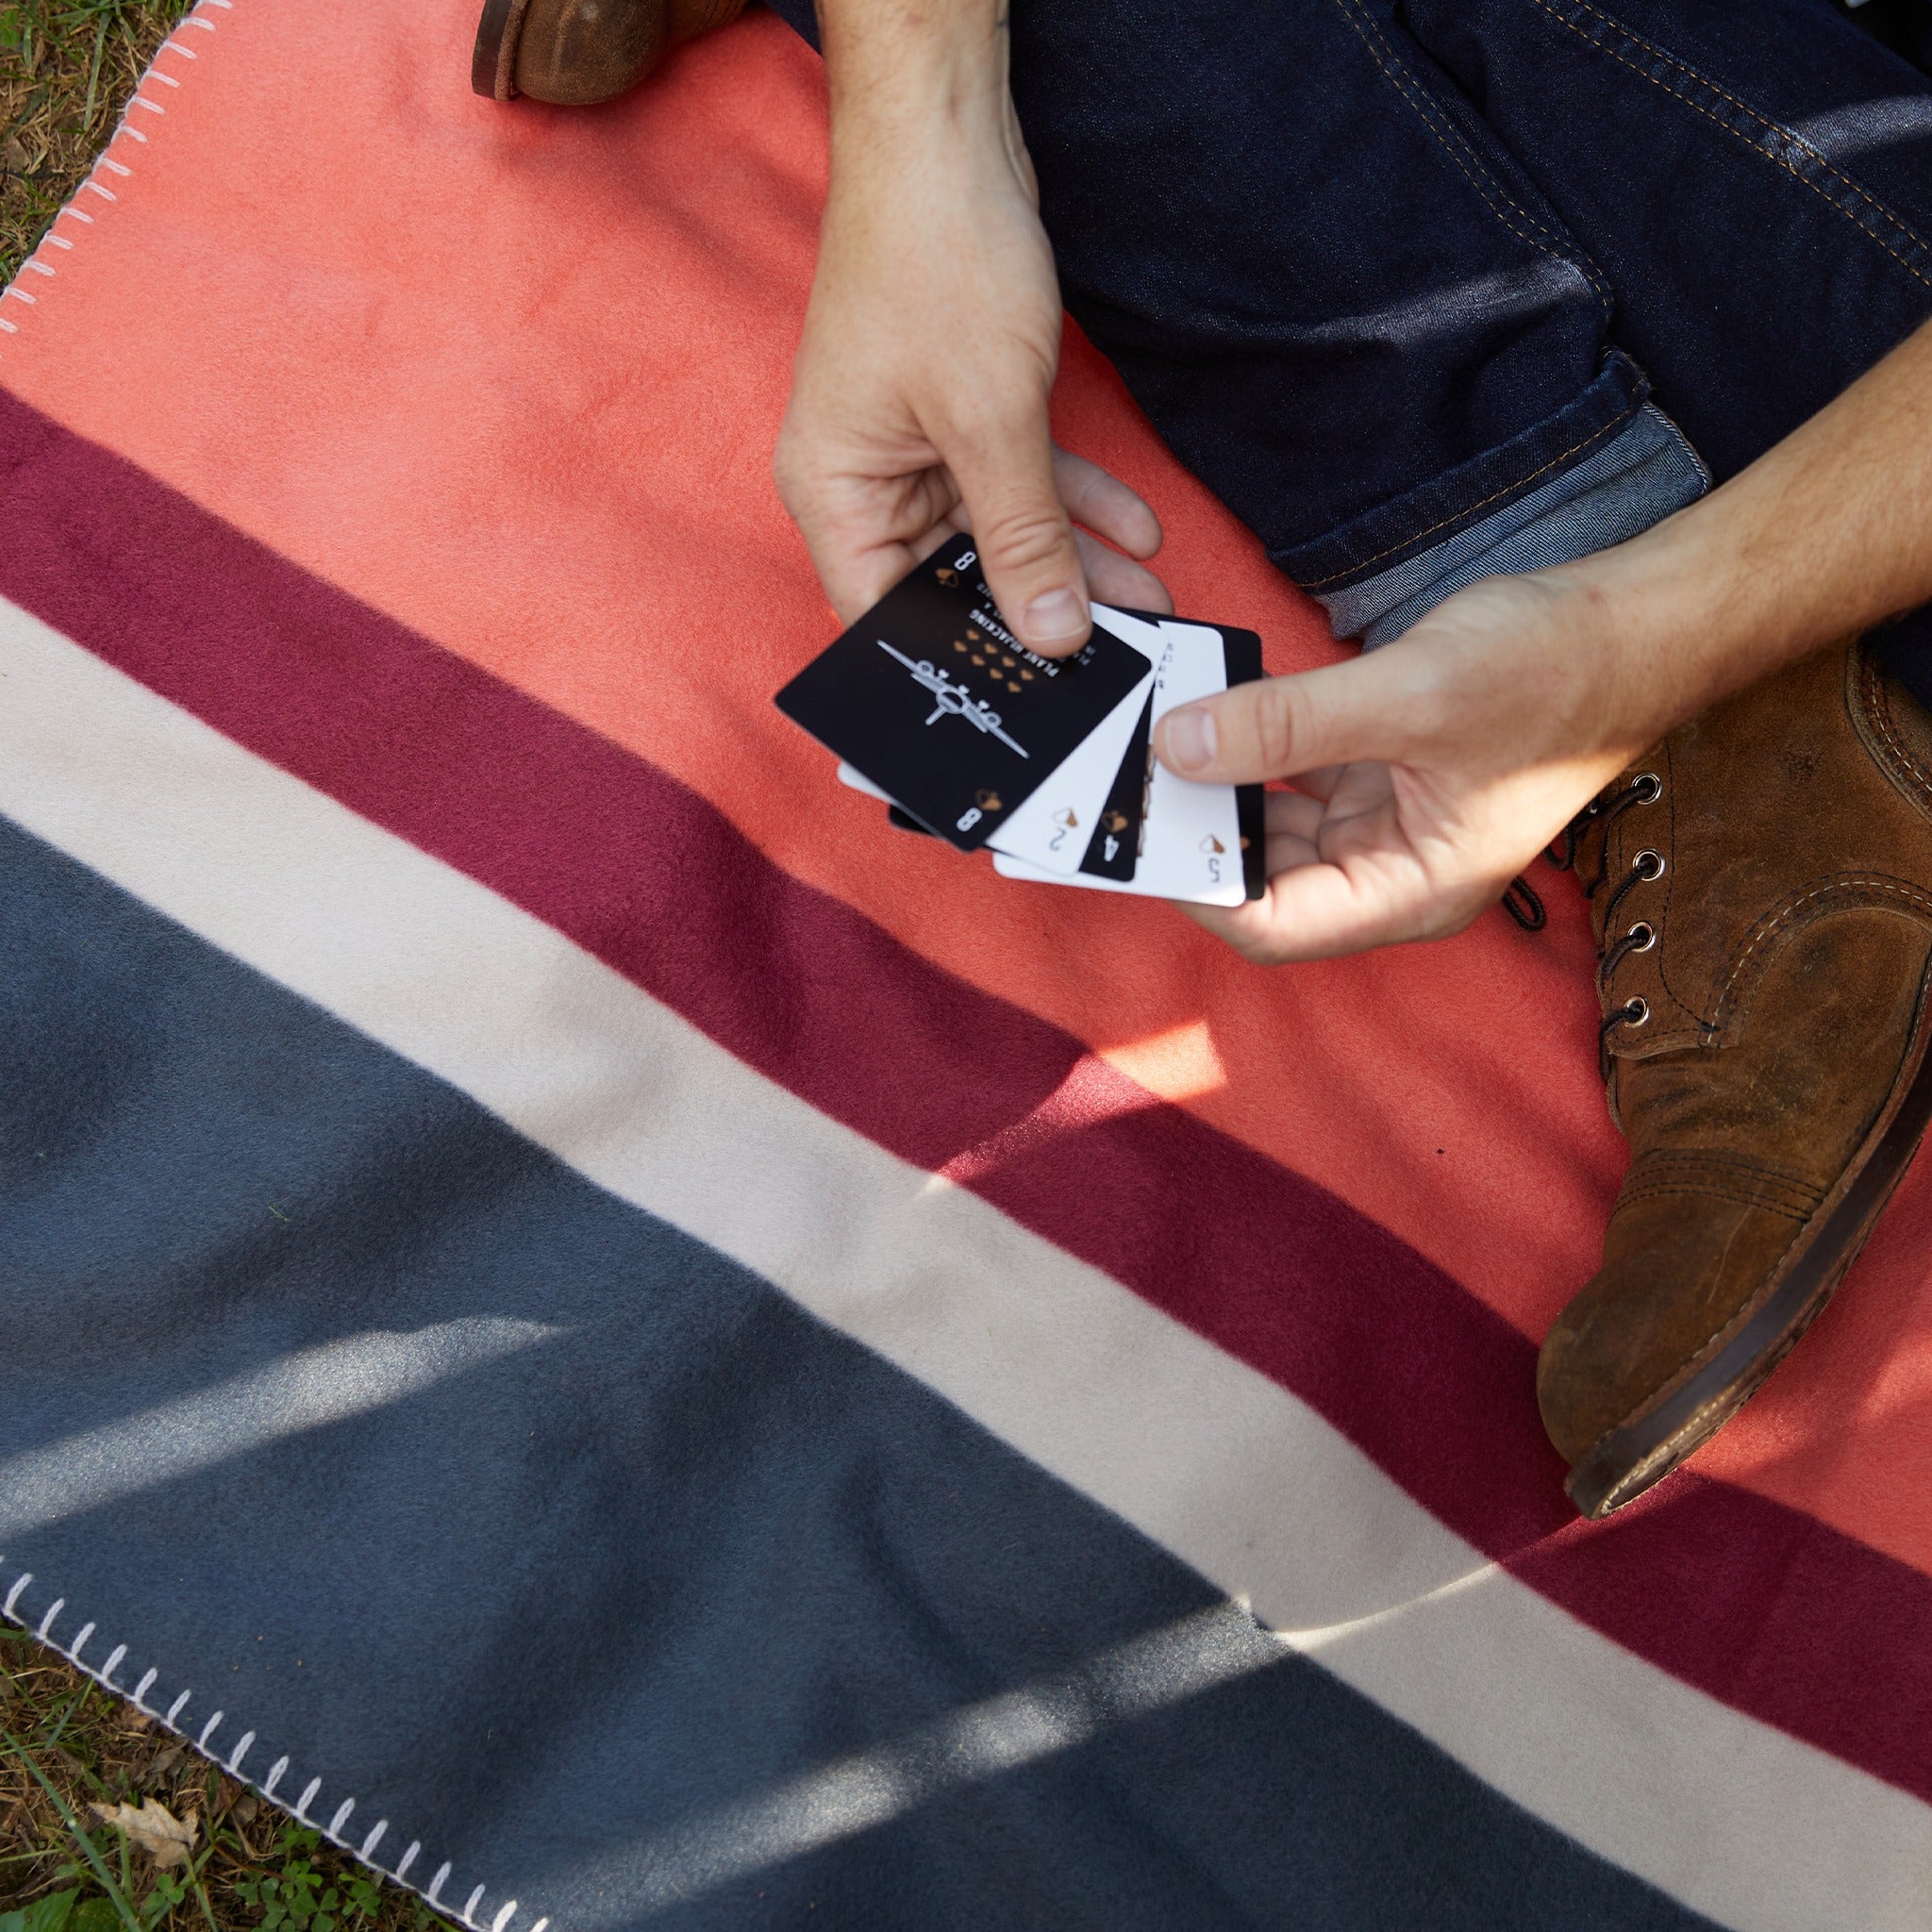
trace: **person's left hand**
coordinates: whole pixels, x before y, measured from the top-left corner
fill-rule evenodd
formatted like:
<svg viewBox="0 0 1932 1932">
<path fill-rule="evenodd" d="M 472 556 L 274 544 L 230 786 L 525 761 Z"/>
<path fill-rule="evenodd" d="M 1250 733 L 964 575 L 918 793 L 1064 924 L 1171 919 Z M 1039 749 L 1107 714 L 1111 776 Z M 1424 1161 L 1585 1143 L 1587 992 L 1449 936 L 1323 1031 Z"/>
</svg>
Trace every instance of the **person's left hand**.
<svg viewBox="0 0 1932 1932">
<path fill-rule="evenodd" d="M 1396 641 L 1341 664 L 1245 686 L 1167 714 L 1155 747 L 1168 768 L 1191 780 L 1241 783 L 1290 778 L 1297 789 L 1266 797 L 1268 895 L 1234 908 L 1186 908 L 1252 960 L 1271 964 L 1337 956 L 1388 943 L 1444 936 L 1467 926 L 1592 796 L 1704 696 L 1702 672 L 1687 652 L 1668 677 L 1644 633 L 1614 624 L 1580 566 L 1526 576 L 1485 579 L 1445 601 Z"/>
</svg>

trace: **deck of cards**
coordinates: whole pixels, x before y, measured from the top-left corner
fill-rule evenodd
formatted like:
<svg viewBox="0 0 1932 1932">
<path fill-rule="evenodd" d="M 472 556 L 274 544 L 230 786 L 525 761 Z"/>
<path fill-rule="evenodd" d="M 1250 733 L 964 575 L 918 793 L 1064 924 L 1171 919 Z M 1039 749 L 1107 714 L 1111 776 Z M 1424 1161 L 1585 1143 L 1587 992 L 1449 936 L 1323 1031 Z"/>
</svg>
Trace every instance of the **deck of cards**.
<svg viewBox="0 0 1932 1932">
<path fill-rule="evenodd" d="M 841 781 L 884 802 L 901 826 L 936 835 L 967 853 L 990 847 L 997 873 L 1011 878 L 1224 906 L 1263 895 L 1262 788 L 1194 783 L 1176 777 L 1151 756 L 1151 732 L 1167 709 L 1261 676 L 1259 639 L 1252 632 L 1092 606 L 1093 635 L 1078 654 L 1058 661 L 1031 653 L 1008 631 L 981 575 L 970 537 L 946 543 L 776 694 L 778 708 L 839 758 Z"/>
</svg>

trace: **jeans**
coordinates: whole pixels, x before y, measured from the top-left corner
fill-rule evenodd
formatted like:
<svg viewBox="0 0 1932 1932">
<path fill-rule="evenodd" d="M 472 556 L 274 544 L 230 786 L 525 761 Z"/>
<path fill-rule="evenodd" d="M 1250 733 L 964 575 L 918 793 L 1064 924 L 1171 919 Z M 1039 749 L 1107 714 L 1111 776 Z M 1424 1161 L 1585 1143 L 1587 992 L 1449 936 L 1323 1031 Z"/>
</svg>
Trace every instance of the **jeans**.
<svg viewBox="0 0 1932 1932">
<path fill-rule="evenodd" d="M 1567 560 L 1633 536 L 1761 455 L 1932 315 L 1932 80 L 1822 0 L 1015 0 L 1011 78 L 1068 306 L 1176 454 L 1257 534 L 1279 567 L 1325 604 L 1338 633 L 1380 642 L 1474 577 Z M 1932 623 L 1921 612 L 1888 632 L 1887 654 L 1924 697 L 1932 697 Z"/>
</svg>

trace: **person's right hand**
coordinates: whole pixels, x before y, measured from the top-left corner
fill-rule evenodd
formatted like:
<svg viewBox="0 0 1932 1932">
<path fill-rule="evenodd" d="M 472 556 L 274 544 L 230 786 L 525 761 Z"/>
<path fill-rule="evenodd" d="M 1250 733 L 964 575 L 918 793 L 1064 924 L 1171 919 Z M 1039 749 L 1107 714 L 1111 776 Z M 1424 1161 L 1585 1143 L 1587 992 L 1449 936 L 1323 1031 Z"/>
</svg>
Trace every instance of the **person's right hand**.
<svg viewBox="0 0 1932 1932">
<path fill-rule="evenodd" d="M 1094 464 L 1052 445 L 1046 414 L 1062 325 L 1053 257 L 1036 208 L 1037 191 L 1001 70 L 932 90 L 914 69 L 841 99 L 834 62 L 833 170 L 814 286 L 774 469 L 780 495 L 802 531 L 832 605 L 850 623 L 950 535 L 970 530 L 1004 621 L 1030 648 L 1057 657 L 1079 647 L 1089 633 L 1089 596 L 1167 614 L 1173 607 L 1161 583 L 1132 558 L 1152 557 L 1161 541 L 1158 522 L 1140 496 Z M 1119 547 L 1111 550 L 1072 526 L 1073 518 Z"/>
</svg>

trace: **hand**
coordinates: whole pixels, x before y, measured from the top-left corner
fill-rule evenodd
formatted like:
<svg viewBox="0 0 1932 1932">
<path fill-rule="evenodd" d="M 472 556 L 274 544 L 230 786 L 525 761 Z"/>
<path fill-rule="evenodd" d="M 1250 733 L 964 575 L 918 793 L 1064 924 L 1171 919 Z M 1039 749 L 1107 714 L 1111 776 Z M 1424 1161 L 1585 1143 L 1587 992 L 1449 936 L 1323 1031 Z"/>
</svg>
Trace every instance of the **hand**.
<svg viewBox="0 0 1932 1932">
<path fill-rule="evenodd" d="M 1189 778 L 1238 782 L 1291 778 L 1297 790 L 1267 798 L 1269 895 L 1237 909 L 1189 908 L 1248 957 L 1267 964 L 1341 955 L 1379 944 L 1447 935 L 1469 924 L 1607 781 L 1677 724 L 1779 666 L 1932 598 L 1932 325 L 1926 325 L 1818 414 L 1714 492 L 1636 539 L 1558 569 L 1478 582 L 1447 600 L 1394 642 L 1345 664 L 1244 687 L 1164 718 L 1156 749 L 1169 768 Z"/>
<path fill-rule="evenodd" d="M 1270 964 L 1341 955 L 1390 942 L 1442 937 L 1467 926 L 1592 796 L 1701 699 L 1704 675 L 1687 651 L 1674 682 L 1644 627 L 1619 625 L 1585 565 L 1526 576 L 1485 579 L 1445 601 L 1396 641 L 1343 664 L 1251 685 L 1167 715 L 1156 747 L 1168 768 L 1190 779 L 1235 782 L 1291 778 L 1297 790 L 1266 796 L 1268 895 L 1235 908 L 1187 908 L 1252 960 Z"/>
<path fill-rule="evenodd" d="M 1035 183 L 1000 68 L 980 86 L 926 99 L 910 62 L 894 72 L 888 100 L 834 101 L 834 165 L 814 286 L 774 469 L 781 497 L 802 531 L 833 607 L 850 623 L 950 535 L 970 529 L 1004 620 L 1029 647 L 1058 657 L 1076 649 L 1090 634 L 1088 594 L 1167 614 L 1173 606 L 1159 581 L 1133 559 L 1153 557 L 1162 539 L 1157 518 L 1138 495 L 1094 464 L 1053 446 L 1046 414 L 1063 322 L 1051 250 L 1038 216 Z M 1070 513 L 1118 550 L 1071 527 Z"/>
</svg>

